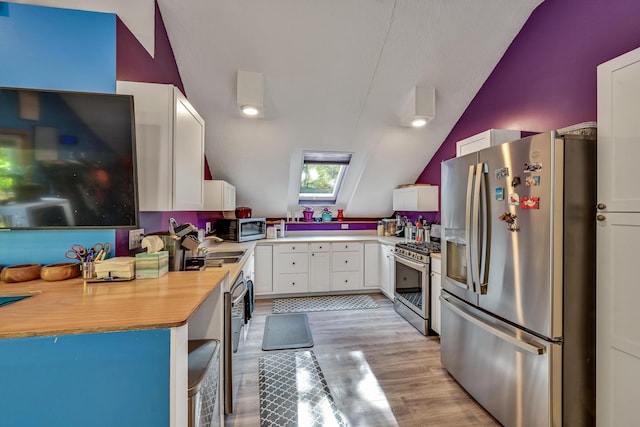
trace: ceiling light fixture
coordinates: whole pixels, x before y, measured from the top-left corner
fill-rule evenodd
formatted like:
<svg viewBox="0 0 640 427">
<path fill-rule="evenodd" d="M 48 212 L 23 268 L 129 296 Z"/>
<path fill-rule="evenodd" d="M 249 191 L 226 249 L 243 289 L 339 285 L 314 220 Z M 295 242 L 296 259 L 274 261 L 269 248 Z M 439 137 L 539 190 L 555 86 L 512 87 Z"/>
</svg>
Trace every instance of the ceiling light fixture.
<svg viewBox="0 0 640 427">
<path fill-rule="evenodd" d="M 263 117 L 264 112 L 263 103 L 263 89 L 264 81 L 263 74 L 258 72 L 251 72 L 238 70 L 237 75 L 237 104 L 244 116 L 251 117 Z"/>
<path fill-rule="evenodd" d="M 401 125 L 405 126 L 417 128 L 423 127 L 435 117 L 435 89 L 417 86 L 412 89 L 403 115 Z"/>
</svg>

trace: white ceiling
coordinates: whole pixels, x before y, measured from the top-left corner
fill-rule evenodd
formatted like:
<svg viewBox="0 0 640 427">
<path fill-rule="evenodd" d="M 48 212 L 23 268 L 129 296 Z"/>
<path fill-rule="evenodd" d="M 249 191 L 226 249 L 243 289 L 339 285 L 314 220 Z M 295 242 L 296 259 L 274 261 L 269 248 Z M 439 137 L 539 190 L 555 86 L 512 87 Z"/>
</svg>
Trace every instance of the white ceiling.
<svg viewBox="0 0 640 427">
<path fill-rule="evenodd" d="M 468 105 L 540 0 L 157 0 L 188 97 L 206 121 L 206 153 L 214 179 L 224 179 L 236 185 L 238 205 L 252 206 L 255 216 L 283 216 L 295 207 L 288 200 L 296 200 L 292 188 L 296 188 L 295 158 L 305 149 L 353 151 L 361 167 L 351 179 L 352 194 L 340 204 L 347 216 L 379 217 L 392 214 L 391 192 L 396 185 L 414 182 Z M 264 73 L 265 115 L 259 120 L 241 118 L 236 103 L 236 70 Z M 400 127 L 401 113 L 414 86 L 435 86 L 437 95 L 436 117 L 424 130 Z M 149 42 L 152 0 L 140 0 L 130 13 L 115 10 L 136 34 L 151 53 L 154 47 Z M 113 4 L 104 0 L 34 0 L 23 2 L 54 5 L 107 11 Z"/>
</svg>

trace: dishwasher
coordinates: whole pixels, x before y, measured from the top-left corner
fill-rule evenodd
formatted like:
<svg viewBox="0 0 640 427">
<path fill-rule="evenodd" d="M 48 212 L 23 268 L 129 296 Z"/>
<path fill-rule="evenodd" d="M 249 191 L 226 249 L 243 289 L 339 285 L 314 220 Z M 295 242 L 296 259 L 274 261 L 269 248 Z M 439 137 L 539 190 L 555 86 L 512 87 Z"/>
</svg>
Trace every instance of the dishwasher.
<svg viewBox="0 0 640 427">
<path fill-rule="evenodd" d="M 220 341 L 213 340 L 189 340 L 188 345 L 188 427 L 220 427 L 220 405 L 219 401 L 220 379 Z"/>
</svg>

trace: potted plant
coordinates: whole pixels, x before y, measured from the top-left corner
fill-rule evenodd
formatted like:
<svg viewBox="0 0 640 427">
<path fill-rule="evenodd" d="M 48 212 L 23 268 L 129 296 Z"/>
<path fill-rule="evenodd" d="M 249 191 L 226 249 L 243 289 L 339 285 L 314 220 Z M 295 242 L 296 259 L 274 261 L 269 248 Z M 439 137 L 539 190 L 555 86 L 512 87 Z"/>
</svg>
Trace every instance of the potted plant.
<svg viewBox="0 0 640 427">
<path fill-rule="evenodd" d="M 322 212 L 322 221 L 324 222 L 328 222 L 332 221 L 332 213 L 328 207 L 325 207 Z"/>
<path fill-rule="evenodd" d="M 306 205 L 303 210 L 304 222 L 313 222 L 313 218 L 314 210 L 311 206 L 307 205 Z"/>
</svg>

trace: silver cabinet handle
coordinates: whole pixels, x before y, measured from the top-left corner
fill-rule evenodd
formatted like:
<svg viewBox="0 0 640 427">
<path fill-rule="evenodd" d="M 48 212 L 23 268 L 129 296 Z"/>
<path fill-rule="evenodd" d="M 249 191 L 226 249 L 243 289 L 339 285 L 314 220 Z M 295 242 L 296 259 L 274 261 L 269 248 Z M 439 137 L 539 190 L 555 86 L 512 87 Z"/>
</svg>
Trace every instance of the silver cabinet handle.
<svg viewBox="0 0 640 427">
<path fill-rule="evenodd" d="M 493 327 L 482 320 L 462 310 L 452 303 L 450 301 L 447 297 L 440 295 L 440 301 L 445 303 L 446 307 L 453 311 L 461 317 L 488 332 L 507 342 L 535 355 L 542 355 L 546 353 L 546 348 L 537 346 L 520 340 L 500 330 Z"/>
</svg>

